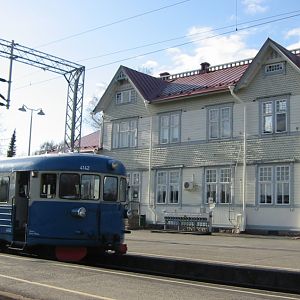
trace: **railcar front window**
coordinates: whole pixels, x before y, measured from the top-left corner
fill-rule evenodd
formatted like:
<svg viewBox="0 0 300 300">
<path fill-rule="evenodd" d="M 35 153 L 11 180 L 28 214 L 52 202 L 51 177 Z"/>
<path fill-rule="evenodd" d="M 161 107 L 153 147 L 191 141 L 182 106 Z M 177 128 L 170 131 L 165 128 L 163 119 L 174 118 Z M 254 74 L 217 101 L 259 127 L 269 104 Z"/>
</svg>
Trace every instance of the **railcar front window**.
<svg viewBox="0 0 300 300">
<path fill-rule="evenodd" d="M 120 181 L 120 200 L 121 202 L 125 202 L 126 201 L 127 191 L 127 182 L 126 178 L 121 178 Z"/>
<path fill-rule="evenodd" d="M 117 201 L 118 189 L 118 181 L 117 177 L 106 176 L 104 177 L 103 196 L 103 200 L 106 201 Z"/>
<path fill-rule="evenodd" d="M 9 177 L 0 177 L 0 202 L 8 202 L 9 198 Z"/>
<path fill-rule="evenodd" d="M 60 198 L 66 199 L 75 200 L 80 198 L 80 178 L 79 174 L 63 173 L 65 174 L 61 174 L 60 178 L 59 193 Z"/>
<path fill-rule="evenodd" d="M 100 176 L 94 175 L 82 175 L 81 182 L 81 199 L 86 200 L 98 200 L 100 195 Z"/>
<path fill-rule="evenodd" d="M 43 198 L 55 198 L 56 196 L 56 191 L 57 175 L 55 174 L 42 174 L 41 179 L 41 186 L 40 197 Z"/>
</svg>

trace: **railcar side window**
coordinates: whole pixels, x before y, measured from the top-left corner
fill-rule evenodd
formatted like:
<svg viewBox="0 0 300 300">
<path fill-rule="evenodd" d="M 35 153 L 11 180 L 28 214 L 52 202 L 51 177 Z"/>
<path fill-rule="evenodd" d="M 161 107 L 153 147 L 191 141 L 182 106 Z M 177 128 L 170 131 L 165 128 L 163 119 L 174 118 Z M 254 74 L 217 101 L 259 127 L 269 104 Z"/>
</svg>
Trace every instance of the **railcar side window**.
<svg viewBox="0 0 300 300">
<path fill-rule="evenodd" d="M 100 176 L 94 175 L 82 175 L 81 182 L 81 199 L 86 200 L 98 200 L 100 196 Z"/>
<path fill-rule="evenodd" d="M 106 201 L 117 201 L 118 189 L 118 181 L 117 177 L 106 176 L 104 177 L 103 196 L 103 200 Z"/>
<path fill-rule="evenodd" d="M 9 198 L 9 177 L 0 177 L 0 202 L 8 202 Z"/>
<path fill-rule="evenodd" d="M 60 175 L 59 192 L 59 197 L 65 199 L 71 199 L 71 200 L 80 198 L 80 178 L 79 174 L 64 173 Z"/>
<path fill-rule="evenodd" d="M 125 178 L 121 178 L 120 181 L 120 200 L 121 202 L 125 202 L 127 197 L 127 179 Z"/>
<path fill-rule="evenodd" d="M 41 184 L 40 197 L 43 198 L 55 198 L 56 196 L 56 189 L 57 175 L 55 174 L 42 174 L 41 179 Z"/>
</svg>

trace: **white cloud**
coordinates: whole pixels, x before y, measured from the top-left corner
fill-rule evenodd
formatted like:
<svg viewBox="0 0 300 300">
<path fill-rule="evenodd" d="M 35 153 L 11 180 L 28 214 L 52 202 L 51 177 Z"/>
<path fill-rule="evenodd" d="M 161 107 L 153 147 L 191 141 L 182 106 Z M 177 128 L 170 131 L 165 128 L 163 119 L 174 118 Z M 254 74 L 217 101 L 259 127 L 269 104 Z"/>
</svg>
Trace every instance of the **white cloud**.
<svg viewBox="0 0 300 300">
<path fill-rule="evenodd" d="M 300 41 L 298 42 L 297 42 L 286 47 L 287 49 L 291 50 L 300 49 Z"/>
<path fill-rule="evenodd" d="M 300 37 L 300 28 L 295 28 L 293 29 L 288 31 L 285 36 L 287 38 L 294 37 L 292 36 Z"/>
<path fill-rule="evenodd" d="M 149 60 L 143 64 L 142 65 L 143 68 L 155 68 L 159 65 L 157 61 Z"/>
<path fill-rule="evenodd" d="M 264 4 L 265 0 L 243 0 L 242 3 L 245 7 L 247 13 L 251 14 L 262 13 L 269 9 L 268 8 L 268 7 L 263 5 L 263 2 Z"/>
<path fill-rule="evenodd" d="M 103 82 L 100 82 L 96 84 L 96 89 L 94 93 L 95 93 L 95 97 L 99 99 L 100 97 L 101 99 L 101 97 L 105 91 L 107 87 L 107 84 Z"/>
<path fill-rule="evenodd" d="M 202 62 L 208 62 L 212 65 L 216 65 L 235 61 L 254 57 L 257 53 L 257 49 L 249 48 L 247 47 L 246 42 L 249 32 L 239 32 L 224 36 L 217 36 L 210 38 L 209 37 L 217 34 L 208 30 L 212 30 L 207 27 L 194 27 L 190 29 L 189 34 L 192 34 L 198 32 L 203 34 L 202 38 L 193 42 L 194 48 L 192 54 L 180 48 L 172 48 L 166 51 L 172 62 L 172 66 L 169 66 L 167 70 L 165 65 L 164 69 L 159 71 L 167 71 L 173 74 L 176 73 L 198 69 Z"/>
</svg>

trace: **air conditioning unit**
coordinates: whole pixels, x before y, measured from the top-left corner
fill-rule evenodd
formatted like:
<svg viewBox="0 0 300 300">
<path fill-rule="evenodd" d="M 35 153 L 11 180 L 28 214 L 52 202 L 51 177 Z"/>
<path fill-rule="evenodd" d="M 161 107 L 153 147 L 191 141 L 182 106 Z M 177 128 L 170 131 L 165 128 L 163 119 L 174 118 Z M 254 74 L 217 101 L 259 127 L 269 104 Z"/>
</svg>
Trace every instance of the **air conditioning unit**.
<svg viewBox="0 0 300 300">
<path fill-rule="evenodd" d="M 185 190 L 186 190 L 190 191 L 194 189 L 194 183 L 192 182 L 184 182 L 184 186 L 183 184 Z"/>
</svg>

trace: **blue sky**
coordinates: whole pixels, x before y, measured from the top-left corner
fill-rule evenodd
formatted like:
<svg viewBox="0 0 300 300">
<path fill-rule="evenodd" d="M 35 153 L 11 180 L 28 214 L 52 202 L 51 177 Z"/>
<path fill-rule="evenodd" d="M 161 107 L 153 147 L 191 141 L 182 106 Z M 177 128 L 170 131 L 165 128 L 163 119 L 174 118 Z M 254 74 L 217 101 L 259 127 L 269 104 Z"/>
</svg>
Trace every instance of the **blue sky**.
<svg viewBox="0 0 300 300">
<path fill-rule="evenodd" d="M 206 61 L 213 65 L 254 57 L 268 36 L 288 49 L 300 48 L 300 2 L 296 0 L 180 0 L 143 1 L 139 0 L 122 1 L 112 0 L 108 1 L 94 0 L 31 0 L 23 1 L 1 1 L 0 39 L 11 41 L 84 65 L 86 69 L 84 103 L 85 107 L 94 96 L 100 96 L 114 75 L 120 64 L 139 70 L 150 72 L 155 76 L 164 71 L 175 73 L 197 69 L 201 62 Z M 56 76 L 55 74 L 15 62 L 13 70 L 12 102 L 9 111 L 0 106 L 0 149 L 5 155 L 14 127 L 17 132 L 17 155 L 27 154 L 28 144 L 30 113 L 22 113 L 17 109 L 24 104 L 32 108 L 44 108 L 45 116 L 33 115 L 32 150 L 36 150 L 45 141 L 61 142 L 64 136 L 67 90 L 67 83 L 63 77 L 54 80 L 46 81 Z M 8 79 L 8 60 L 0 57 L 0 77 Z M 6 94 L 6 84 L 0 83 L 0 94 Z M 91 128 L 83 124 L 83 135 L 91 132 Z"/>
</svg>

